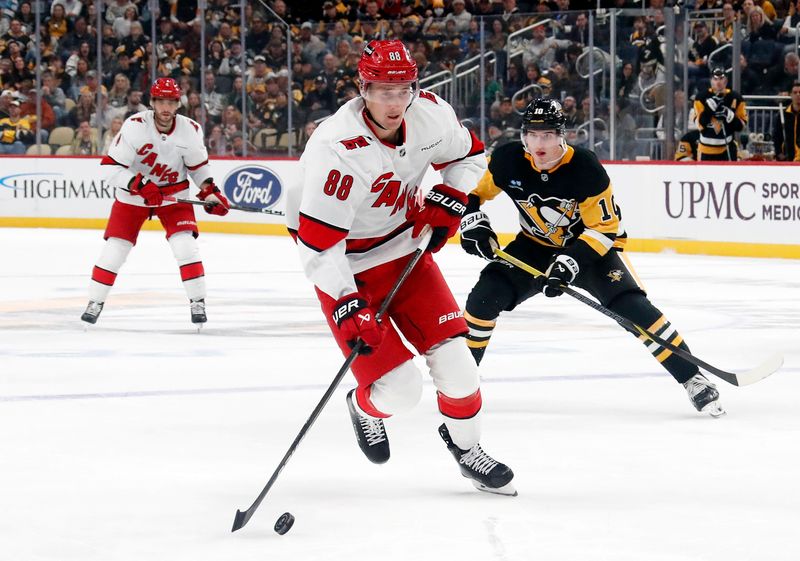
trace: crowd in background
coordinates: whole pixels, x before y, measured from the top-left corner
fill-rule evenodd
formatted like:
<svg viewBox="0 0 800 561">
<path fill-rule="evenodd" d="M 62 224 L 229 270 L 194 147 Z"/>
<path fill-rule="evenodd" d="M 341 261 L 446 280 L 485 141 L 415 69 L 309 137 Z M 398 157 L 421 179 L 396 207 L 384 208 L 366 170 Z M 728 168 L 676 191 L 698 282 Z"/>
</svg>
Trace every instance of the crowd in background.
<svg viewBox="0 0 800 561">
<path fill-rule="evenodd" d="M 587 80 L 576 70 L 576 61 L 589 41 L 589 13 L 598 3 L 569 0 L 522 2 L 512 0 L 330 0 L 323 2 L 264 1 L 291 29 L 291 89 L 285 26 L 258 0 L 246 2 L 243 43 L 241 9 L 225 0 L 207 0 L 203 19 L 195 1 L 159 0 L 156 14 L 147 0 L 113 0 L 100 4 L 90 0 L 45 0 L 40 3 L 41 89 L 35 89 L 36 51 L 34 9 L 29 1 L 3 0 L 0 9 L 0 153 L 24 153 L 36 140 L 36 104 L 41 100 L 41 143 L 53 143 L 50 132 L 68 126 L 73 133 L 67 154 L 103 154 L 126 117 L 147 107 L 151 74 L 177 78 L 183 91 L 181 112 L 204 124 L 211 155 L 230 155 L 255 154 L 296 142 L 300 148 L 319 121 L 358 94 L 356 67 L 362 48 L 373 38 L 399 38 L 409 47 L 423 79 L 480 53 L 480 22 L 482 18 L 485 49 L 497 54 L 479 95 L 456 108 L 462 118 L 479 116 L 481 99 L 485 99 L 487 142 L 496 144 L 514 136 L 527 101 L 538 92 L 561 98 L 571 130 L 588 120 L 590 95 Z M 679 38 L 689 31 L 690 56 L 675 63 L 688 67 L 691 94 L 707 86 L 709 54 L 733 38 L 733 21 L 738 19 L 742 29 L 741 94 L 787 94 L 798 75 L 798 58 L 795 46 L 800 4 L 777 0 L 699 0 L 690 7 L 701 12 L 689 30 L 676 29 Z M 663 13 L 648 12 L 655 15 L 623 15 L 618 21 L 621 60 L 615 94 L 621 142 L 643 122 L 634 110 L 642 87 L 663 78 Z M 546 18 L 549 24 L 535 27 L 525 41 L 523 57 L 508 59 L 508 35 Z M 643 8 L 643 2 L 618 0 L 600 3 L 605 8 Z M 595 93 L 596 116 L 608 118 L 608 97 Z M 676 94 L 676 119 L 687 112 L 691 100 Z M 594 42 L 608 45 L 607 26 L 596 25 Z M 648 0 L 644 7 L 661 11 L 665 0 Z M 290 104 L 296 138 L 287 135 Z M 157 20 L 155 42 L 149 35 L 153 18 Z M 97 29 L 98 5 L 102 11 L 102 29 Z M 102 48 L 97 51 L 97 34 L 102 35 Z M 199 63 L 205 48 L 205 68 Z"/>
</svg>

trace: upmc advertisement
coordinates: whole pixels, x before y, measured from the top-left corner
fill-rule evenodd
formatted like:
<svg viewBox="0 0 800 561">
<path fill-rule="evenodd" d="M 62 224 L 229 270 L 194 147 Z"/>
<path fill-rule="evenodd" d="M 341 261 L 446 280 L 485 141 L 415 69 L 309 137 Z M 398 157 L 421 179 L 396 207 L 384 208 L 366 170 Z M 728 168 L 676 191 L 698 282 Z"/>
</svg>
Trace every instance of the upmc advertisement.
<svg viewBox="0 0 800 561">
<path fill-rule="evenodd" d="M 606 164 L 633 250 L 672 247 L 694 252 L 715 253 L 724 245 L 726 254 L 800 257 L 800 176 L 797 165 L 718 165 L 618 164 Z M 96 158 L 2 158 L 0 162 L 0 226 L 104 227 L 113 200 L 113 190 L 105 183 L 103 171 Z M 297 174 L 298 162 L 294 160 L 224 160 L 212 160 L 212 169 L 217 184 L 231 201 L 242 206 L 281 211 L 285 208 L 286 189 Z M 204 230 L 249 233 L 285 233 L 282 216 L 257 213 L 232 211 L 225 218 L 208 215 L 198 208 L 197 218 L 206 225 Z M 513 234 L 519 230 L 517 212 L 502 195 L 484 207 L 498 233 Z M 422 188 L 440 181 L 438 173 L 430 169 Z M 687 248 L 683 242 L 706 244 Z"/>
</svg>

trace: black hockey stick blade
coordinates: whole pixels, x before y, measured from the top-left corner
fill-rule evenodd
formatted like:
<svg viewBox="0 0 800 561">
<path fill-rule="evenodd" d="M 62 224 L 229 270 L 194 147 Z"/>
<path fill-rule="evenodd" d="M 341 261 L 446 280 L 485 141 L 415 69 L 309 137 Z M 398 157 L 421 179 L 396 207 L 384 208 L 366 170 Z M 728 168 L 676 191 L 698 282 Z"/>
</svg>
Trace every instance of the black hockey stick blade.
<svg viewBox="0 0 800 561">
<path fill-rule="evenodd" d="M 268 482 L 251 506 L 245 511 L 237 510 L 231 531 L 234 532 L 243 527 L 253 515 L 277 479 L 279 475 L 309 430 L 316 420 L 363 347 L 364 343 L 359 339 L 322 397 L 303 426 L 273 473 Z M 430 237 L 430 228 L 426 227 L 420 236 L 421 242 L 397 279 L 376 313 L 376 321 L 380 321 L 396 294 L 426 250 Z"/>
<path fill-rule="evenodd" d="M 671 343 L 602 305 L 594 300 L 567 286 L 561 286 L 562 291 L 614 320 L 625 329 L 637 337 L 641 335 L 651 340 L 680 357 L 716 376 L 724 381 L 736 386 L 742 386 L 754 383 L 770 375 L 779 369 L 783 363 L 783 356 L 779 354 L 772 356 L 766 361 L 757 367 L 741 373 L 734 373 L 720 369 L 700 359 L 689 352 Z M 544 274 L 540 271 L 500 249 L 496 249 L 495 254 L 505 261 L 537 277 Z"/>
</svg>

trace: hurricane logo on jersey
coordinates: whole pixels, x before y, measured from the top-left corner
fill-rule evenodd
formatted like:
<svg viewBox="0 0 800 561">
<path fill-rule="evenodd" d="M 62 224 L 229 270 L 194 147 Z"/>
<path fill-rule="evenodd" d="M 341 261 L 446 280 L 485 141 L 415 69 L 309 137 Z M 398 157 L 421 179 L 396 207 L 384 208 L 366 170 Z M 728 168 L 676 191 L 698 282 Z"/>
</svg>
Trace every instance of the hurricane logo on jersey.
<svg viewBox="0 0 800 561">
<path fill-rule="evenodd" d="M 530 234 L 542 239 L 555 246 L 562 247 L 573 237 L 572 229 L 580 221 L 580 212 L 575 201 L 571 199 L 567 200 L 554 197 L 543 198 L 537 194 L 532 194 L 526 199 L 514 201 L 525 212 L 527 229 Z"/>
<path fill-rule="evenodd" d="M 283 187 L 280 179 L 274 172 L 262 166 L 250 165 L 235 170 L 226 176 L 223 185 L 223 192 L 232 203 L 262 209 L 267 209 L 275 206 L 280 199 L 283 191 Z"/>
</svg>

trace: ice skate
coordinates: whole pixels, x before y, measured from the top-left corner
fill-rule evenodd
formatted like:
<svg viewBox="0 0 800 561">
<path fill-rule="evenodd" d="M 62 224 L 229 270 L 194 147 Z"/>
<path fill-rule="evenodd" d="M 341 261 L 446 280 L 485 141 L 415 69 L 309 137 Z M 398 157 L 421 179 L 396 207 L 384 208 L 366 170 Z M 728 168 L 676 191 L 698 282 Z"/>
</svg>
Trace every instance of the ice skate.
<svg viewBox="0 0 800 561">
<path fill-rule="evenodd" d="M 517 492 L 511 482 L 514 476 L 513 471 L 507 466 L 495 460 L 483 451 L 479 443 L 468 450 L 463 450 L 453 443 L 446 425 L 442 424 L 439 428 L 439 433 L 459 465 L 462 475 L 471 480 L 472 484 L 479 490 L 491 493 L 512 496 L 517 496 Z"/>
<path fill-rule="evenodd" d="M 103 308 L 104 303 L 92 301 L 90 300 L 84 313 L 82 315 L 80 319 L 88 324 L 95 324 Z"/>
<path fill-rule="evenodd" d="M 190 300 L 191 322 L 197 325 L 198 331 L 201 329 L 203 324 L 207 322 L 207 318 L 205 310 L 205 304 L 204 299 L 200 299 L 196 300 Z"/>
<path fill-rule="evenodd" d="M 694 407 L 700 412 L 707 413 L 713 417 L 720 417 L 726 413 L 719 403 L 719 394 L 715 385 L 710 382 L 703 375 L 698 373 L 683 384 Z"/>
<path fill-rule="evenodd" d="M 346 400 L 351 419 L 359 447 L 368 459 L 373 463 L 380 464 L 387 462 L 390 456 L 390 450 L 384 424 L 382 419 L 369 417 L 361 414 L 356 408 L 354 401 L 354 394 L 355 390 L 351 390 L 347 395 Z"/>
</svg>

